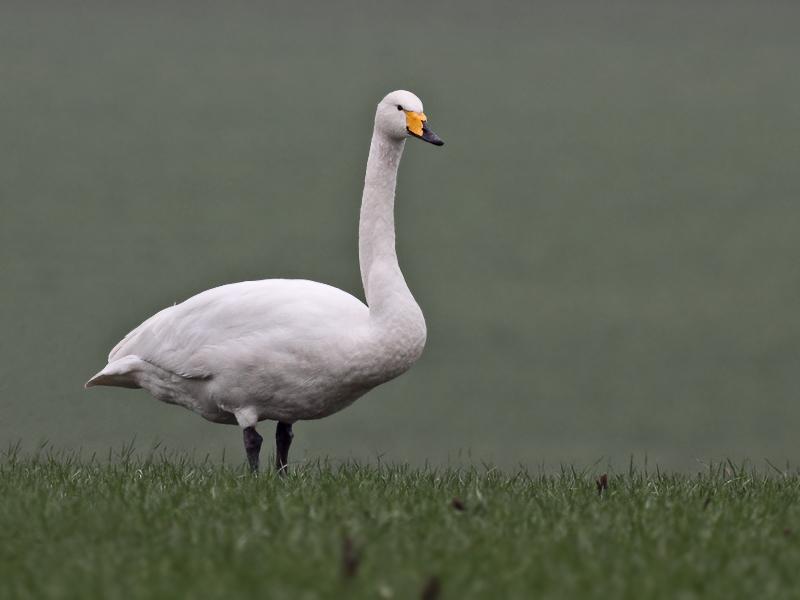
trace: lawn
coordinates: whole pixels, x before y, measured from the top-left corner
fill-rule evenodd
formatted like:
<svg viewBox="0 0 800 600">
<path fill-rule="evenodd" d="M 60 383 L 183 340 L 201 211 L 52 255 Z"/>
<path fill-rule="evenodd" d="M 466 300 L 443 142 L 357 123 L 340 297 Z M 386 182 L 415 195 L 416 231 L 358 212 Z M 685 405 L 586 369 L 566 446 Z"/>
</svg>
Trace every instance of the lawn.
<svg viewBox="0 0 800 600">
<path fill-rule="evenodd" d="M 43 451 L 27 456 L 12 448 L 0 462 L 0 598 L 15 598 L 471 598 L 791 598 L 800 591 L 800 474 L 764 465 L 764 471 L 723 462 L 691 476 L 635 467 L 607 476 L 607 489 L 601 489 L 599 469 L 562 469 L 560 473 L 505 472 L 486 466 L 463 469 L 415 469 L 405 466 L 323 462 L 298 465 L 283 479 L 270 472 L 254 477 L 239 464 L 197 459 L 157 450 L 149 456 L 135 456 L 129 449 L 100 458 Z"/>
</svg>

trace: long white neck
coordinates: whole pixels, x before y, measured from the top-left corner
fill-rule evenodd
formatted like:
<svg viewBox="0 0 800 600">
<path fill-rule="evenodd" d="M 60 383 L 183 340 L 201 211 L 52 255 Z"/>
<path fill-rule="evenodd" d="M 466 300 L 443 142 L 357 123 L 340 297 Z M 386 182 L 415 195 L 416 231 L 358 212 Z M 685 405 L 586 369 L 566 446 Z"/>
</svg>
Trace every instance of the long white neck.
<svg viewBox="0 0 800 600">
<path fill-rule="evenodd" d="M 419 347 L 412 352 L 414 361 L 421 351 L 425 340 L 425 324 L 423 316 L 406 283 L 398 263 L 395 246 L 394 204 L 397 171 L 406 141 L 392 139 L 376 130 L 373 134 L 367 166 L 360 216 L 359 233 L 359 256 L 362 280 L 372 322 L 396 337 L 406 338 L 406 342 Z"/>
</svg>

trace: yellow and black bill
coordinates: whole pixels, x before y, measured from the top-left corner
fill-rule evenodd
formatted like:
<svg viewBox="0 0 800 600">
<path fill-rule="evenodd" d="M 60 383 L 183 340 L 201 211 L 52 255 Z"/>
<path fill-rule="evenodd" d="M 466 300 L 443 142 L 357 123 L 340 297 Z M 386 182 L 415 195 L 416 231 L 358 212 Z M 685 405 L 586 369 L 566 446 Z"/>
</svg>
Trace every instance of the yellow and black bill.
<svg viewBox="0 0 800 600">
<path fill-rule="evenodd" d="M 409 134 L 422 140 L 438 146 L 444 145 L 444 141 L 434 132 L 427 127 L 427 118 L 425 114 L 411 111 L 405 111 L 407 124 L 407 130 Z"/>
</svg>

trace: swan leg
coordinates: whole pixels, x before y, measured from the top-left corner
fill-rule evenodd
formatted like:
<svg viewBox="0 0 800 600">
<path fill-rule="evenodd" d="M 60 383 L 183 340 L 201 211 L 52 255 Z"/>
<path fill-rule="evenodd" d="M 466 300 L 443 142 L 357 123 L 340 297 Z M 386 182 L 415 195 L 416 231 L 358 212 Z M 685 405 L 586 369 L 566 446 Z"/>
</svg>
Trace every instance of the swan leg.
<svg viewBox="0 0 800 600">
<path fill-rule="evenodd" d="M 288 455 L 290 446 L 293 438 L 292 425 L 284 422 L 278 422 L 276 430 L 276 468 L 280 474 L 285 474 L 288 470 Z"/>
<path fill-rule="evenodd" d="M 252 472 L 257 472 L 259 468 L 259 455 L 263 439 L 261 435 L 252 427 L 246 427 L 243 431 L 244 444 L 249 464 Z"/>
</svg>

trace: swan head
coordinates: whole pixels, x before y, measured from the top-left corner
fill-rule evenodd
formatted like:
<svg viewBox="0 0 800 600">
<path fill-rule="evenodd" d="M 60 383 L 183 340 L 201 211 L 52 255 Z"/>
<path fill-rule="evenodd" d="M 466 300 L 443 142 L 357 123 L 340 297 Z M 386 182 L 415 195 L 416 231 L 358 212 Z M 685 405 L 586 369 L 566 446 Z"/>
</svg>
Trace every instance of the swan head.
<svg viewBox="0 0 800 600">
<path fill-rule="evenodd" d="M 408 137 L 416 137 L 437 146 L 442 146 L 445 142 L 427 126 L 427 118 L 423 111 L 422 101 L 414 94 L 405 90 L 398 90 L 390 93 L 378 104 L 375 121 L 375 127 L 390 137 L 396 139 L 404 139 Z"/>
</svg>

